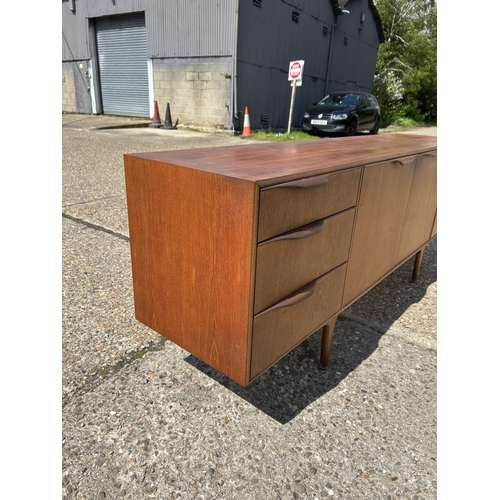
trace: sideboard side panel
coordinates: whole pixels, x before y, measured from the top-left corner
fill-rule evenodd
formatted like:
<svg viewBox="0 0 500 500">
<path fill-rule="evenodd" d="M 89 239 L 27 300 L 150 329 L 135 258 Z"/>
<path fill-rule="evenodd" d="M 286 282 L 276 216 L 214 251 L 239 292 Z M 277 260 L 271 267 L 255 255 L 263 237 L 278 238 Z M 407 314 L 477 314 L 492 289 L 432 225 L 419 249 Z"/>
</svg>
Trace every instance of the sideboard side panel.
<svg viewBox="0 0 500 500">
<path fill-rule="evenodd" d="M 249 316 L 253 308 L 254 239 L 256 188 L 254 183 L 152 160 L 140 160 L 125 156 L 125 168 L 136 318 L 143 323 L 242 385 L 248 382 L 248 360 Z"/>
</svg>

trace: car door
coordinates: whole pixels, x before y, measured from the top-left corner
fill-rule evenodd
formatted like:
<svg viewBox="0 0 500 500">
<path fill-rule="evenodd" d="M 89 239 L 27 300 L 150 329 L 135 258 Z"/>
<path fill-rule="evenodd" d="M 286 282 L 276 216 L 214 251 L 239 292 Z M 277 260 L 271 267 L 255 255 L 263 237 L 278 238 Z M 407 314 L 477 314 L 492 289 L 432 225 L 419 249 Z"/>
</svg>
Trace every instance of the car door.
<svg viewBox="0 0 500 500">
<path fill-rule="evenodd" d="M 370 109 L 370 104 L 367 96 L 361 96 L 358 102 L 358 130 L 363 130 L 371 127 L 373 123 L 371 116 Z"/>
<path fill-rule="evenodd" d="M 368 96 L 368 98 L 370 105 L 370 111 L 371 117 L 370 122 L 370 126 L 374 125 L 379 116 L 379 108 L 378 104 L 376 100 L 373 96 Z"/>
</svg>

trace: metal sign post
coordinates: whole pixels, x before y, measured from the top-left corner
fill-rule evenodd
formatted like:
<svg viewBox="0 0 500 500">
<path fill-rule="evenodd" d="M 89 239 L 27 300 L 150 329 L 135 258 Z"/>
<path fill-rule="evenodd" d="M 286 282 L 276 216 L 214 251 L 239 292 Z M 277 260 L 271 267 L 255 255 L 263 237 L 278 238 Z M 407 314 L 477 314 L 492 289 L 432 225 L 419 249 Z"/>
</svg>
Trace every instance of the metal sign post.
<svg viewBox="0 0 500 500">
<path fill-rule="evenodd" d="M 292 89 L 291 102 L 289 116 L 288 127 L 287 134 L 290 134 L 291 130 L 292 121 L 295 102 L 296 89 L 297 85 L 295 79 L 292 84 Z"/>
<path fill-rule="evenodd" d="M 292 82 L 292 91 L 289 118 L 287 134 L 290 134 L 291 130 L 295 101 L 296 91 L 296 87 L 302 85 L 302 78 L 304 63 L 303 59 L 302 61 L 294 61 L 290 62 L 288 80 Z"/>
</svg>

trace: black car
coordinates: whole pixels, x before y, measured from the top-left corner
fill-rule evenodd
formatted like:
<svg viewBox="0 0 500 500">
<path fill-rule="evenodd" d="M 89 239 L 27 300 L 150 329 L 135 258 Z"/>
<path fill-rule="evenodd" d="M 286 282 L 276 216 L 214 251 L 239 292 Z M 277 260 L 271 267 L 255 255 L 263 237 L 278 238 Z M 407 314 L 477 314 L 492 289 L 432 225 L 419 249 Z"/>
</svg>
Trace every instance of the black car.
<svg viewBox="0 0 500 500">
<path fill-rule="evenodd" d="M 336 92 L 326 96 L 319 102 L 309 109 L 304 115 L 302 125 L 304 131 L 311 132 L 336 133 L 348 135 L 354 135 L 360 131 L 369 131 L 370 134 L 377 134 L 379 130 L 381 120 L 380 115 L 380 107 L 375 97 L 369 93 L 357 92 Z"/>
</svg>

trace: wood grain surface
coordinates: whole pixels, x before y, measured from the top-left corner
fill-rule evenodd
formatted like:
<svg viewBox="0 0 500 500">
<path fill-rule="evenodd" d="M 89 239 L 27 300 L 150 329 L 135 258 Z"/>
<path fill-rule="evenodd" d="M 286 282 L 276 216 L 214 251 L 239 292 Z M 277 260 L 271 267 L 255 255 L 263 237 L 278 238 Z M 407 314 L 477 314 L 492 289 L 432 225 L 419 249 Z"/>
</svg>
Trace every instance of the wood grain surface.
<svg viewBox="0 0 500 500">
<path fill-rule="evenodd" d="M 361 174 L 361 167 L 344 171 L 316 176 L 272 186 L 261 190 L 258 232 L 258 241 L 260 242 L 277 235 L 352 207 L 356 204 Z"/>
<path fill-rule="evenodd" d="M 167 163 L 180 165 L 198 170 L 207 171 L 259 183 L 262 187 L 344 169 L 370 163 L 378 162 L 393 158 L 435 150 L 437 146 L 437 137 L 404 134 L 384 134 L 373 136 L 361 136 L 318 139 L 277 143 L 253 144 L 239 146 L 139 153 L 131 155 Z"/>
<path fill-rule="evenodd" d="M 399 244 L 404 225 L 405 215 L 417 157 L 411 156 L 391 161 L 367 165 L 364 172 L 360 197 L 357 212 L 352 248 L 349 260 L 343 304 L 345 306 L 390 270 L 398 261 Z"/>
<path fill-rule="evenodd" d="M 254 328 L 251 365 L 251 374 L 252 378 L 256 377 L 320 327 L 341 307 L 342 292 L 345 276 L 346 265 L 344 264 L 324 275 L 287 298 L 256 316 L 254 320 Z"/>
<path fill-rule="evenodd" d="M 399 246 L 397 261 L 402 260 L 413 253 L 431 238 L 435 215 L 437 208 L 437 157 L 436 152 L 419 155 L 415 168 L 406 211 L 404 225 Z"/>
<path fill-rule="evenodd" d="M 240 384 L 246 386 L 313 332 L 324 325 L 321 364 L 327 363 L 335 319 L 339 312 L 374 286 L 390 272 L 418 251 L 415 272 L 426 243 L 437 234 L 436 181 L 436 137 L 389 134 L 385 136 L 366 136 L 269 144 L 254 144 L 231 147 L 131 154 L 124 157 L 135 309 L 137 319 Z"/>
<path fill-rule="evenodd" d="M 347 261 L 354 219 L 354 208 L 302 227 L 296 230 L 266 241 L 258 245 L 255 284 L 255 296 L 254 313 L 258 313 L 284 297 L 330 270 Z"/>
<path fill-rule="evenodd" d="M 135 307 L 137 319 L 242 385 L 248 382 L 248 363 L 251 319 L 253 310 L 253 267 L 255 248 L 254 233 L 256 186 L 251 183 L 222 176 L 133 157 L 125 157 L 125 167 Z"/>
</svg>

